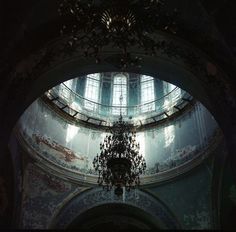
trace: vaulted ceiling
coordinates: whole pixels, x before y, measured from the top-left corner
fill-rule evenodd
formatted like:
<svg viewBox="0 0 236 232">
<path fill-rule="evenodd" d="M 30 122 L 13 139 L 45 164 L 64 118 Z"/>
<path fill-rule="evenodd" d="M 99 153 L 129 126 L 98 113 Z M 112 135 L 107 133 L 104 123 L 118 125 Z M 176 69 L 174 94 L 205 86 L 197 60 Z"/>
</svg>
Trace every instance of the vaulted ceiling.
<svg viewBox="0 0 236 232">
<path fill-rule="evenodd" d="M 235 65 L 236 40 L 236 21 L 234 1 L 229 0 L 219 1 L 207 0 L 209 1 L 201 0 L 192 1 L 182 0 L 175 1 L 169 0 L 166 5 L 167 9 L 177 8 L 179 12 L 178 25 L 179 28 L 177 34 L 180 37 L 192 43 L 207 53 L 212 55 L 218 62 L 224 65 L 229 72 L 229 74 L 235 71 Z M 0 56 L 1 66 L 0 70 L 9 65 L 9 59 L 13 64 L 18 50 L 20 56 L 24 55 L 30 48 L 34 49 L 42 44 L 49 38 L 56 38 L 59 34 L 60 19 L 57 12 L 57 7 L 58 1 L 54 0 L 49 1 L 45 0 L 26 0 L 24 1 L 1 1 L 0 6 L 1 11 L 0 26 L 1 33 L 0 36 Z M 14 56 L 10 55 L 14 52 Z"/>
<path fill-rule="evenodd" d="M 178 20 L 179 29 L 177 36 L 192 44 L 213 58 L 228 75 L 227 83 L 233 91 L 232 100 L 232 108 L 225 106 L 225 112 L 230 110 L 235 111 L 235 105 L 233 109 L 233 103 L 236 99 L 235 93 L 236 85 L 235 72 L 236 74 L 236 62 L 235 58 L 236 52 L 236 9 L 234 0 L 197 0 L 193 1 L 185 0 L 167 0 L 167 8 L 177 8 L 180 13 Z M 24 57 L 41 47 L 49 40 L 59 36 L 59 28 L 61 20 L 58 16 L 56 4 L 58 0 L 31 0 L 17 1 L 10 0 L 6 1 L 0 1 L 0 94 L 0 107 L 8 105 L 8 100 L 4 87 L 10 83 L 9 76 L 13 69 L 16 63 Z M 236 127 L 235 116 L 236 112 L 232 112 L 232 122 L 228 124 Z M 0 138 L 0 145 L 3 145 L 3 139 L 5 135 L 1 127 Z M 236 141 L 236 137 L 233 133 L 231 142 Z M 1 110 L 0 118 L 4 114 L 4 110 Z M 221 113 L 224 116 L 223 107 L 222 106 Z"/>
</svg>

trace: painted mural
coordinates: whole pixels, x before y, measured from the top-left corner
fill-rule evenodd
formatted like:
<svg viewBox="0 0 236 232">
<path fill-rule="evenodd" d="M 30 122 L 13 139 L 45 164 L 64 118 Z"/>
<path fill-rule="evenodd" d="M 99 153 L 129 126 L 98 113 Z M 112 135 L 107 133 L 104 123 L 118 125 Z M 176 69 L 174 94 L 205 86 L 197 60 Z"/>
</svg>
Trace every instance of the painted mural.
<svg viewBox="0 0 236 232">
<path fill-rule="evenodd" d="M 52 149 L 52 151 L 56 151 L 58 155 L 62 158 L 67 162 L 71 162 L 74 160 L 79 160 L 84 161 L 88 158 L 84 157 L 81 157 L 77 154 L 71 150 L 67 148 L 62 146 L 56 142 L 51 140 L 50 138 L 46 138 L 40 135 L 34 134 L 33 133 L 32 138 L 36 143 L 38 145 L 42 147 L 42 149 L 45 145 L 48 149 Z"/>
<path fill-rule="evenodd" d="M 57 207 L 67 202 L 64 200 L 73 193 L 82 191 L 85 189 L 82 187 L 77 187 L 72 184 L 61 179 L 45 171 L 40 169 L 32 163 L 28 163 L 27 167 L 25 168 L 23 188 L 22 198 L 21 221 L 21 228 L 28 229 L 47 229 L 56 211 Z"/>
<path fill-rule="evenodd" d="M 51 139 L 51 138 L 36 134 L 33 134 L 32 137 L 26 136 L 28 135 L 24 133 L 24 137 L 28 143 L 38 154 L 62 167 L 68 168 L 72 170 L 85 173 L 88 169 L 88 164 L 89 162 L 88 157 L 79 154 L 66 147 L 64 147 L 56 142 L 56 141 Z"/>
<path fill-rule="evenodd" d="M 86 128 L 81 125 L 74 125 L 69 123 L 54 112 L 38 99 L 23 115 L 19 123 L 19 129 L 21 136 L 33 149 L 39 155 L 60 166 L 78 172 L 86 174 L 95 174 L 92 163 L 94 158 L 99 152 L 100 143 L 102 142 L 107 134 L 105 131 L 100 131 L 90 128 Z M 170 170 L 183 164 L 193 159 L 206 150 L 215 138 L 219 130 L 216 122 L 210 114 L 201 104 L 197 104 L 192 112 L 190 112 L 167 124 L 161 126 L 157 126 L 142 132 L 137 132 L 137 141 L 140 145 L 140 152 L 145 158 L 147 165 L 146 175 L 150 175 Z"/>
<path fill-rule="evenodd" d="M 153 194 L 159 198 L 167 205 L 168 205 L 171 211 L 174 212 L 178 220 L 182 225 L 182 229 L 187 230 L 206 230 L 214 228 L 213 227 L 211 197 L 212 185 L 211 187 L 212 169 L 211 159 L 208 164 L 206 163 L 197 170 L 191 172 L 191 175 L 187 175 L 174 181 L 162 185 L 149 188 L 148 190 Z"/>
<path fill-rule="evenodd" d="M 169 209 L 165 204 L 146 192 L 136 189 L 137 190 L 126 191 L 121 198 L 117 196 L 111 191 L 105 191 L 101 188 L 94 188 L 74 197 L 59 213 L 53 223 L 52 226 L 57 229 L 66 229 L 68 225 L 70 225 L 73 220 L 86 210 L 92 209 L 94 207 L 110 204 L 121 204 L 134 207 L 133 210 L 142 210 L 144 214 L 145 212 L 152 216 L 156 223 L 161 223 L 162 228 L 175 230 L 180 228 L 180 224 L 169 210 Z"/>
<path fill-rule="evenodd" d="M 146 174 L 149 175 L 167 171 L 179 166 L 198 157 L 199 155 L 204 154 L 208 150 L 210 146 L 216 143 L 220 136 L 220 131 L 216 130 L 214 134 L 213 133 L 211 137 L 209 137 L 204 147 L 202 147 L 198 144 L 199 145 L 188 145 L 180 149 L 177 149 L 173 152 L 171 154 L 165 161 L 161 162 L 155 162 L 154 166 L 150 167 L 146 170 Z"/>
</svg>

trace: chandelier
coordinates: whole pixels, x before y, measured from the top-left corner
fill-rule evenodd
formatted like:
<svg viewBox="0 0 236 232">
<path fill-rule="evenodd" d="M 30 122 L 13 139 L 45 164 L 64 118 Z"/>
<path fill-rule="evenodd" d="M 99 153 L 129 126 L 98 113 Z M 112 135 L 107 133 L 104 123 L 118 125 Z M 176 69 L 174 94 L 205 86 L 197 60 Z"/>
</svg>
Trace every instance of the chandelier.
<svg viewBox="0 0 236 232">
<path fill-rule="evenodd" d="M 59 0 L 59 6 L 58 11 L 60 16 L 63 17 L 63 24 L 61 28 L 61 35 L 70 35 L 67 44 L 69 49 L 81 48 L 85 57 L 94 57 L 97 63 L 99 63 L 101 59 L 100 54 L 109 44 L 109 46 L 118 50 L 119 58 L 119 66 L 121 69 L 130 66 L 140 66 L 141 57 L 131 55 L 128 49 L 133 48 L 142 48 L 146 54 L 153 55 L 155 54 L 160 46 L 160 44 L 156 42 L 152 35 L 157 30 L 164 30 L 172 33 L 176 33 L 176 8 L 171 14 L 166 12 L 163 8 L 163 0 Z"/>
<path fill-rule="evenodd" d="M 132 130 L 132 126 L 122 120 L 121 114 L 119 120 L 115 122 L 111 130 L 111 135 L 107 135 L 103 143 L 100 144 L 100 155 L 97 154 L 93 161 L 93 165 L 95 169 L 99 176 L 98 179 L 98 184 L 104 187 L 108 191 L 115 187 L 115 194 L 119 196 L 123 194 L 123 186 L 128 191 L 136 186 L 140 185 L 140 175 L 143 174 L 146 168 L 146 164 L 145 160 L 141 154 L 139 154 L 140 145 L 136 141 L 136 133 Z"/>
</svg>

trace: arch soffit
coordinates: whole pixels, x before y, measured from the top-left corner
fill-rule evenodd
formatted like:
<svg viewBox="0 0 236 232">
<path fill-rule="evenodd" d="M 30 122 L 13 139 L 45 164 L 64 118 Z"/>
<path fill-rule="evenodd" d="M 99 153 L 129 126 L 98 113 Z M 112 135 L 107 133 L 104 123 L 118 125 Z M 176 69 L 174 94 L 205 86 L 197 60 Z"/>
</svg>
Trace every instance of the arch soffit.
<svg viewBox="0 0 236 232">
<path fill-rule="evenodd" d="M 227 82 L 227 76 L 212 60 L 200 51 L 196 49 L 186 42 L 179 39 L 160 34 L 156 38 L 160 45 L 159 50 L 157 55 L 152 57 L 145 55 L 143 51 L 136 49 L 131 50 L 131 54 L 142 56 L 142 64 L 141 68 L 135 67 L 130 67 L 124 70 L 127 72 L 140 73 L 153 76 L 172 83 L 180 87 L 188 92 L 207 107 L 214 116 L 225 133 L 232 135 L 233 128 L 231 123 L 235 117 L 235 108 L 236 104 L 230 86 Z M 4 130 L 7 140 L 12 129 L 19 117 L 30 104 L 47 90 L 60 83 L 72 78 L 91 73 L 99 72 L 120 71 L 120 69 L 117 65 L 118 56 L 116 51 L 108 48 L 102 55 L 102 62 L 97 65 L 93 58 L 84 58 L 80 51 L 76 49 L 72 50 L 68 50 L 65 46 L 65 39 L 59 39 L 48 43 L 45 47 L 18 63 L 10 77 L 10 82 L 6 89 L 6 95 L 4 108 L 3 121 Z"/>
<path fill-rule="evenodd" d="M 56 215 L 52 218 L 49 228 L 66 228 L 71 225 L 76 218 L 87 211 L 99 206 L 102 206 L 110 204 L 119 204 L 139 210 L 142 212 L 153 216 L 153 220 L 157 222 L 158 226 L 162 228 L 171 229 L 176 229 L 180 228 L 180 224 L 171 212 L 162 202 L 145 192 L 137 189 L 129 192 L 125 192 L 125 197 L 118 197 L 111 191 L 105 191 L 101 188 L 97 188 L 89 190 L 77 195 L 64 205 L 60 209 Z"/>
</svg>

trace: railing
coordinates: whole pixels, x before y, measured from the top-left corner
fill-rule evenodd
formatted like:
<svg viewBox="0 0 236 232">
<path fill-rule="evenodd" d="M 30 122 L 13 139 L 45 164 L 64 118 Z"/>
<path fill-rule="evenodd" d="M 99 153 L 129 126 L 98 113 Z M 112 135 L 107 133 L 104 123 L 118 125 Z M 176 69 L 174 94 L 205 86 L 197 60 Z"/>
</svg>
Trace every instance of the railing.
<svg viewBox="0 0 236 232">
<path fill-rule="evenodd" d="M 95 119 L 104 119 L 105 116 L 107 121 L 112 121 L 118 117 L 121 111 L 124 118 L 133 118 L 137 117 L 141 119 L 145 118 L 152 116 L 161 115 L 167 117 L 180 109 L 177 106 L 182 104 L 184 102 L 183 98 L 188 100 L 192 98 L 189 94 L 177 87 L 176 87 L 171 91 L 167 94 L 160 98 L 150 102 L 138 105 L 120 106 L 107 105 L 92 101 L 83 97 L 69 88 L 63 83 L 51 89 L 46 94 L 51 100 L 56 99 L 60 99 L 59 103 L 63 106 L 59 107 L 68 113 L 73 115 L 82 114 L 91 117 Z"/>
</svg>

